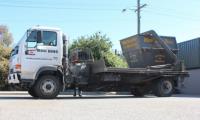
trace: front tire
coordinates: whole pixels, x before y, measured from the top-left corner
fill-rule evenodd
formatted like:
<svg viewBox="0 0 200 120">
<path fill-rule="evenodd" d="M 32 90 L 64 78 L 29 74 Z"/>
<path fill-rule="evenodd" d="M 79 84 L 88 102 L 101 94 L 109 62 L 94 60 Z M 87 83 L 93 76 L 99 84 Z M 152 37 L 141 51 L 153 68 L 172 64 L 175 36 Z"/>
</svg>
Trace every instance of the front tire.
<svg viewBox="0 0 200 120">
<path fill-rule="evenodd" d="M 30 95 L 34 98 L 38 98 L 38 95 L 35 93 L 34 88 L 35 87 L 31 87 L 28 91 L 29 95 Z"/>
<path fill-rule="evenodd" d="M 59 77 L 57 77 L 50 75 L 44 75 L 46 76 L 41 76 L 36 82 L 34 89 L 39 98 L 44 99 L 51 99 L 56 98 L 60 91 L 62 86 L 61 87 L 61 83 L 58 78 Z"/>
<path fill-rule="evenodd" d="M 174 90 L 174 84 L 173 80 L 169 79 L 165 78 L 167 79 L 161 79 L 156 82 L 154 88 L 154 92 L 155 96 L 162 97 L 169 97 L 173 94 Z"/>
</svg>

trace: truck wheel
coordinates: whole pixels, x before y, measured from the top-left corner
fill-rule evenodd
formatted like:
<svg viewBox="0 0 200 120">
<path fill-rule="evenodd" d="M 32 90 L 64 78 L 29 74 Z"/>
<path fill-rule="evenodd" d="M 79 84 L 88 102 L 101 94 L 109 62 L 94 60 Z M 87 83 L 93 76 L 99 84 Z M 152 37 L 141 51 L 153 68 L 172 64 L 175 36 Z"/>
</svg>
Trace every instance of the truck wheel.
<svg viewBox="0 0 200 120">
<path fill-rule="evenodd" d="M 35 92 L 32 86 L 28 91 L 29 94 L 34 98 L 38 98 L 38 97 Z"/>
<path fill-rule="evenodd" d="M 46 99 L 51 99 L 56 98 L 60 91 L 62 86 L 61 87 L 61 83 L 57 77 L 50 75 L 46 75 L 41 77 L 37 80 L 37 81 L 35 85 L 34 89 L 39 98 Z"/>
<path fill-rule="evenodd" d="M 134 88 L 131 92 L 131 94 L 135 96 L 136 97 L 143 97 L 144 95 L 145 94 L 143 89 L 137 88 L 135 90 Z"/>
<path fill-rule="evenodd" d="M 172 95 L 174 90 L 174 82 L 172 80 L 168 79 L 162 79 L 160 80 L 155 83 L 154 90 L 154 94 L 159 97 L 168 97 Z"/>
</svg>

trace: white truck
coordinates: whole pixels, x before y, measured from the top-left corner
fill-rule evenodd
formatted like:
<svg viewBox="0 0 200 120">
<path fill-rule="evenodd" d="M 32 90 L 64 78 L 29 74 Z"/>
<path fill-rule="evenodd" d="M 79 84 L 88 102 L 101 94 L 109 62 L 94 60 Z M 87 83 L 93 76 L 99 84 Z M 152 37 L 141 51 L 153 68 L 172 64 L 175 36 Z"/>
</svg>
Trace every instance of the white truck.
<svg viewBox="0 0 200 120">
<path fill-rule="evenodd" d="M 178 67 L 172 63 L 171 65 L 151 66 L 147 68 L 106 68 L 104 60 L 94 61 L 92 53 L 89 49 L 76 49 L 68 55 L 68 43 L 64 34 L 60 29 L 41 26 L 36 26 L 27 30 L 25 34 L 12 51 L 9 66 L 9 70 L 8 83 L 14 85 L 19 85 L 24 88 L 27 89 L 30 95 L 36 98 L 49 99 L 55 98 L 59 93 L 61 91 L 68 89 L 74 89 L 74 96 L 76 96 L 78 88 L 78 93 L 81 97 L 81 91 L 130 91 L 133 95 L 138 96 L 142 96 L 145 94 L 152 93 L 158 96 L 162 97 L 171 96 L 174 91 L 175 87 L 179 86 L 179 81 L 184 79 L 188 74 L 184 69 L 182 65 Z M 154 31 L 151 31 L 143 34 L 159 39 L 157 35 Z M 167 52 L 170 52 L 169 55 L 174 57 L 173 53 L 163 45 L 162 45 Z"/>
</svg>

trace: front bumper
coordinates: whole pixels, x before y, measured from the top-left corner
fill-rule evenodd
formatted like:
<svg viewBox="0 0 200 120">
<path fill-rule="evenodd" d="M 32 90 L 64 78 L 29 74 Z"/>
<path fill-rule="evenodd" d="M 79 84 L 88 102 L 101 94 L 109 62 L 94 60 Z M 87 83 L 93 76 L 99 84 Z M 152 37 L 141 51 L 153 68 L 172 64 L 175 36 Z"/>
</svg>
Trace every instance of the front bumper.
<svg viewBox="0 0 200 120">
<path fill-rule="evenodd" d="M 8 77 L 8 84 L 16 84 L 20 83 L 19 78 L 17 73 L 11 73 L 13 74 L 9 74 Z"/>
</svg>

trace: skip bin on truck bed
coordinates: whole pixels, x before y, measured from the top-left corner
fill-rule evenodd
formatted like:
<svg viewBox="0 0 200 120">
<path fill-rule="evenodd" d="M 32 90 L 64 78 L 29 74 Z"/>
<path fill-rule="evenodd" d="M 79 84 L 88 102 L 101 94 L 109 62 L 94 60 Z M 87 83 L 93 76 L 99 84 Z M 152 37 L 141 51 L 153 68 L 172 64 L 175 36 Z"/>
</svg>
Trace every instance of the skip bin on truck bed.
<svg viewBox="0 0 200 120">
<path fill-rule="evenodd" d="M 149 66 L 157 65 L 168 64 L 173 63 L 173 59 L 172 59 L 168 56 L 166 52 L 161 46 L 154 38 L 150 38 L 146 36 L 139 35 L 135 35 L 121 40 L 120 41 L 121 46 L 124 57 L 125 57 L 130 68 L 143 68 Z M 177 52 L 177 46 L 176 39 L 175 37 L 165 36 L 160 36 L 160 37 L 171 50 L 176 54 Z"/>
</svg>

